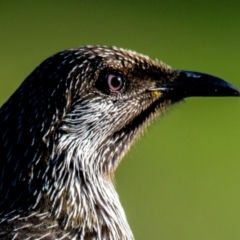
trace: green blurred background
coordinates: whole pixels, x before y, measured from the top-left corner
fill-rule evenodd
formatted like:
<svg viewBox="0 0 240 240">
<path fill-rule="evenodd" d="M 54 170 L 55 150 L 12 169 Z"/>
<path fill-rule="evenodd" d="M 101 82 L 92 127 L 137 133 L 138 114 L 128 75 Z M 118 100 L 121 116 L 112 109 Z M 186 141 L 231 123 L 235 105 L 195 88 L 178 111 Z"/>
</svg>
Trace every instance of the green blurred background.
<svg viewBox="0 0 240 240">
<path fill-rule="evenodd" d="M 134 50 L 162 60 L 175 68 L 207 72 L 228 80 L 240 88 L 240 2 L 234 1 L 96 1 L 0 1 L 0 105 L 4 103 L 23 80 L 39 63 L 49 56 L 61 50 L 81 45 L 92 44 L 113 45 Z M 116 173 L 116 186 L 136 239 L 167 240 L 193 240 L 197 239 L 224 240 L 240 239 L 240 98 L 189 98 L 185 102 L 174 107 L 152 125 L 142 139 L 135 144 L 127 155 Z"/>
</svg>

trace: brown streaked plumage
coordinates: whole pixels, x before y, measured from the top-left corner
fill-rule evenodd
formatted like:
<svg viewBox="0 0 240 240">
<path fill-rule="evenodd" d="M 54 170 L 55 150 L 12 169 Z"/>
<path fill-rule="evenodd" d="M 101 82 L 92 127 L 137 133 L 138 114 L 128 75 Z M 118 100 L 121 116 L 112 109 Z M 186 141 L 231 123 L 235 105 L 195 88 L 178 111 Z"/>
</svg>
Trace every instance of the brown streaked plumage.
<svg viewBox="0 0 240 240">
<path fill-rule="evenodd" d="M 115 240 L 119 239 L 124 240 L 134 239 L 113 184 L 112 178 L 119 163 L 130 147 L 135 138 L 139 135 L 156 115 L 160 114 L 170 105 L 190 96 L 239 96 L 239 91 L 223 80 L 204 74 L 175 70 L 163 63 L 154 61 L 146 56 L 130 51 L 113 47 L 97 46 L 86 46 L 61 52 L 51 57 L 45 61 L 31 73 L 16 91 L 0 109 L 0 150 L 1 154 L 0 169 L 0 239 L 80 239 L 89 240 L 98 239 Z"/>
</svg>

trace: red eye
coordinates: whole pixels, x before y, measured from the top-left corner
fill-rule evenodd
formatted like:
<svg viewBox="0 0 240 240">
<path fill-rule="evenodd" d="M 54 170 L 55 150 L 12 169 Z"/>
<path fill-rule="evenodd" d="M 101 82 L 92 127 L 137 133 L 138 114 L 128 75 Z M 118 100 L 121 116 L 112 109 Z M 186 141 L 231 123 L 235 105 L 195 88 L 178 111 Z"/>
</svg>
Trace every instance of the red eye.
<svg viewBox="0 0 240 240">
<path fill-rule="evenodd" d="M 100 73 L 96 82 L 96 88 L 106 94 L 114 94 L 123 93 L 126 86 L 126 80 L 124 76 L 121 72 L 108 70 L 107 69 L 100 72 Z"/>
<path fill-rule="evenodd" d="M 107 81 L 109 89 L 110 90 L 114 92 L 120 91 L 122 88 L 124 84 L 124 81 L 122 76 L 120 75 L 114 74 L 110 74 L 108 75 L 107 76 Z"/>
</svg>

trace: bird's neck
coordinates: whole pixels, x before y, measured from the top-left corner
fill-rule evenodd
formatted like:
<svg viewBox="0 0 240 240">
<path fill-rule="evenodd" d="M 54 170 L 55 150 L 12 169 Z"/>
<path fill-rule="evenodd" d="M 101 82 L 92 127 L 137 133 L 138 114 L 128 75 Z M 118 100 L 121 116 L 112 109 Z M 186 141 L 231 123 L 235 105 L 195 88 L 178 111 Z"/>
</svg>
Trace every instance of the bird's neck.
<svg viewBox="0 0 240 240">
<path fill-rule="evenodd" d="M 68 153 L 64 156 L 60 156 L 48 167 L 48 171 L 45 175 L 45 183 L 40 193 L 41 197 L 40 199 L 36 193 L 36 202 L 30 207 L 34 209 L 34 206 L 42 212 L 50 210 L 50 214 L 57 222 L 61 221 L 61 226 L 67 231 L 71 232 L 76 230 L 89 236 L 95 236 L 88 239 L 105 239 L 118 240 L 116 239 L 129 240 L 134 239 L 123 209 L 111 178 L 108 177 L 100 173 L 97 169 L 93 169 L 91 164 L 84 165 L 84 162 L 81 158 L 82 155 L 77 151 L 74 153 Z M 46 206 L 52 206 L 48 210 L 43 208 Z M 68 161 L 71 157 L 70 165 Z M 92 159 L 87 159 L 89 163 Z"/>
<path fill-rule="evenodd" d="M 115 170 L 118 161 L 107 161 L 113 157 L 109 152 L 114 141 L 105 144 L 106 139 L 109 134 L 109 129 L 104 124 L 104 118 L 99 120 L 97 127 L 91 113 L 92 109 L 79 106 L 73 112 L 65 117 L 61 129 L 64 132 L 59 139 L 54 150 L 54 158 L 49 162 L 48 173 L 45 174 L 48 197 L 50 199 L 52 207 L 52 216 L 63 219 L 61 224 L 65 229 L 82 228 L 80 232 L 95 233 L 95 239 L 124 240 L 132 240 L 133 236 L 113 183 L 111 175 Z M 98 114 L 99 118 L 103 117 L 106 110 L 103 106 Z M 106 168 L 105 166 L 106 161 L 108 163 Z"/>
<path fill-rule="evenodd" d="M 45 141 L 35 141 L 35 144 L 42 144 L 35 149 L 46 149 L 30 167 L 29 171 L 26 171 L 26 178 L 20 177 L 25 181 L 17 183 L 24 183 L 24 193 L 20 196 L 18 202 L 14 201 L 19 197 L 13 194 L 13 206 L 22 208 L 21 218 L 25 218 L 26 221 L 30 220 L 30 216 L 41 220 L 47 222 L 49 218 L 53 219 L 54 224 L 50 231 L 59 231 L 69 234 L 73 237 L 77 235 L 81 239 L 131 240 L 133 236 L 129 226 L 111 177 L 121 159 L 129 145 L 124 144 L 119 140 L 119 136 L 113 137 L 109 127 L 105 124 L 106 118 L 106 113 L 110 110 L 103 104 L 96 117 L 92 117 L 92 112 L 99 108 L 99 101 L 96 105 L 92 104 L 88 107 L 84 107 L 84 104 L 78 106 L 61 121 L 61 125 L 52 133 L 47 132 L 42 139 Z M 28 201 L 26 201 L 26 194 L 28 194 Z M 33 222 L 38 222 L 35 218 Z M 111 119 L 112 115 L 107 116 Z M 122 133 L 121 137 L 126 136 Z M 116 151 L 117 148 L 121 154 Z M 95 123 L 97 118 L 98 124 Z"/>
</svg>

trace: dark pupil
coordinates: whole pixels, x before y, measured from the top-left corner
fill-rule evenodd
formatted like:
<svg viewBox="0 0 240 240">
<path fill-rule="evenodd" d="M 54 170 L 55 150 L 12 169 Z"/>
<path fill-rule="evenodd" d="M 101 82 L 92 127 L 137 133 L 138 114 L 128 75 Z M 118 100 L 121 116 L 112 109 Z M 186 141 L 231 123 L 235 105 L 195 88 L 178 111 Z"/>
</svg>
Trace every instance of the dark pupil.
<svg viewBox="0 0 240 240">
<path fill-rule="evenodd" d="M 108 84 L 109 89 L 112 91 L 118 91 L 122 88 L 123 82 L 122 77 L 118 75 L 110 74 L 109 74 L 107 78 Z"/>
<path fill-rule="evenodd" d="M 121 78 L 118 76 L 116 76 L 112 78 L 111 83 L 112 87 L 115 88 L 119 88 L 121 85 Z"/>
</svg>

